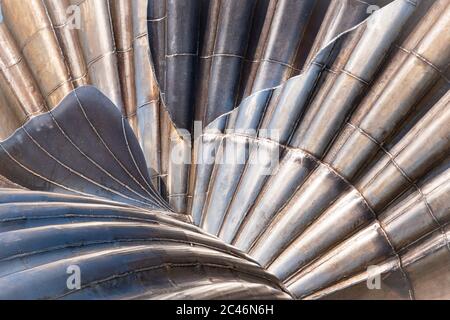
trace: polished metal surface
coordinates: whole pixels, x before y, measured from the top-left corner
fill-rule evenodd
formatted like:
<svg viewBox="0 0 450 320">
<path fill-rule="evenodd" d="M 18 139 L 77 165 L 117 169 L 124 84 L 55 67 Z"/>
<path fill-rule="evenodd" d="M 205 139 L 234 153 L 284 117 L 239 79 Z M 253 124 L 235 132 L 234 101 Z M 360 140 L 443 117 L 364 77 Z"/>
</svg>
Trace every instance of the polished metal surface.
<svg viewBox="0 0 450 320">
<path fill-rule="evenodd" d="M 0 0 L 0 249 L 0 298 L 215 299 L 281 298 L 314 299 L 450 299 L 450 107 L 450 0 L 197 0 Z M 72 291 L 66 287 L 68 265 L 80 265 L 86 275 L 82 288 Z M 374 271 L 381 279 L 381 288 L 370 289 Z"/>
<path fill-rule="evenodd" d="M 182 297 L 192 299 L 233 298 L 288 299 L 292 297 L 278 279 L 266 271 L 247 255 L 196 227 L 183 215 L 175 214 L 156 191 L 146 170 L 145 159 L 131 128 L 112 102 L 95 88 L 82 86 L 70 93 L 54 110 L 35 117 L 8 139 L 0 143 L 0 173 L 29 189 L 42 191 L 29 191 L 18 189 L 2 178 L 0 193 L 0 299 L 161 299 Z M 77 288 L 67 287 L 67 269 L 76 265 L 82 272 L 81 286 Z"/>
</svg>

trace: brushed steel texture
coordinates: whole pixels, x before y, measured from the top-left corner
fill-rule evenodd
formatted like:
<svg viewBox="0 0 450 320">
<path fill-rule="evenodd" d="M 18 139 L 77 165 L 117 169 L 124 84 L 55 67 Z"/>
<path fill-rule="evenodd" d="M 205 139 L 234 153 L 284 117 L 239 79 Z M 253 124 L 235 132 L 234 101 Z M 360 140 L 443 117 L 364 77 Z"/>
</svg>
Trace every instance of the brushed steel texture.
<svg viewBox="0 0 450 320">
<path fill-rule="evenodd" d="M 0 243 L 0 278 L 1 298 L 216 299 L 281 298 L 314 299 L 450 299 L 450 189 L 450 0 L 245 0 L 22 0 L 2 0 L 0 20 Z M 66 263 L 78 263 L 87 270 L 87 285 L 78 291 L 68 292 L 64 280 Z M 368 285 L 374 275 L 373 267 L 381 277 L 381 289 L 371 290 Z M 46 282 L 40 290 L 27 290 L 28 286 Z"/>
</svg>

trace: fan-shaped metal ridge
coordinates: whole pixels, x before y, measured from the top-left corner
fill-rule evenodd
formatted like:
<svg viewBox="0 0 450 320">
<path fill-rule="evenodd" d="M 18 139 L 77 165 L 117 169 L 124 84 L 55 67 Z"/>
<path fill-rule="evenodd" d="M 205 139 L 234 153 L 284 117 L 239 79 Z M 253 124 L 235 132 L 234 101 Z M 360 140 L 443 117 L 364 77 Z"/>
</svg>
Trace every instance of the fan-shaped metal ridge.
<svg viewBox="0 0 450 320">
<path fill-rule="evenodd" d="M 167 211 L 169 207 L 151 186 L 143 155 L 130 128 L 116 107 L 94 87 L 78 87 L 53 110 L 33 118 L 1 144 L 1 174 L 33 190 L 45 190 L 49 193 L 4 189 L 0 190 L 0 241 L 2 248 L 0 256 L 0 298 L 21 299 L 93 298 L 97 299 L 182 297 L 189 298 L 289 298 L 290 296 L 276 278 L 265 271 L 247 255 L 198 229 L 181 216 Z M 82 286 L 74 290 L 66 286 L 67 268 L 74 265 L 82 270 Z M 107 290 L 113 286 L 116 290 Z"/>
<path fill-rule="evenodd" d="M 448 299 L 450 294 L 450 164 L 450 0 L 339 0 L 248 0 L 244 1 L 122 0 L 1 0 L 0 49 L 0 242 L 0 298 L 55 299 L 252 299 L 360 299 Z M 81 287 L 69 290 L 67 269 L 75 266 L 81 270 Z M 379 288 L 369 286 L 374 277 L 382 281 Z M 31 12 L 28 20 L 21 18 L 24 12 Z"/>
<path fill-rule="evenodd" d="M 290 290 L 298 297 L 305 297 L 328 286 L 338 283 L 389 256 L 396 256 L 409 294 L 401 297 L 414 297 L 414 287 L 402 265 L 401 251 L 428 233 L 439 230 L 448 249 L 446 226 L 449 218 L 448 201 L 447 183 L 448 179 L 449 131 L 448 53 L 449 43 L 448 33 L 449 1 L 435 2 L 418 24 L 413 24 L 423 13 L 411 1 L 396 1 L 375 14 L 361 25 L 339 37 L 317 55 L 305 72 L 280 86 L 259 91 L 245 99 L 240 107 L 219 122 L 228 124 L 225 134 L 207 133 L 200 139 L 199 158 L 214 160 L 198 166 L 193 190 L 192 213 L 196 224 L 253 256 L 259 262 L 286 282 Z M 407 206 L 398 198 L 405 192 L 416 192 L 420 199 L 412 209 L 405 209 L 401 226 L 391 222 L 392 206 Z M 442 183 L 429 196 L 426 191 L 426 174 L 432 174 L 437 169 L 436 178 Z M 440 288 L 448 286 L 448 270 L 442 284 L 433 284 Z M 364 247 L 358 237 L 369 237 L 370 230 L 374 230 Z M 418 222 L 416 215 L 421 207 L 421 217 L 430 223 Z M 275 163 L 261 163 L 258 159 L 276 159 Z M 272 137 L 275 131 L 277 140 Z"/>
</svg>

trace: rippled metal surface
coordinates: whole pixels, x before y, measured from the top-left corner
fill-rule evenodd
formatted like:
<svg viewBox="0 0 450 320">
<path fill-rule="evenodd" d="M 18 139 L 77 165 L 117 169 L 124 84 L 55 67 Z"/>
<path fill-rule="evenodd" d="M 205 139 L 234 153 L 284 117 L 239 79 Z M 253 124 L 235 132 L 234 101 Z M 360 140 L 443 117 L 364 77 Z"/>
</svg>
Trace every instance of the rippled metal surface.
<svg viewBox="0 0 450 320">
<path fill-rule="evenodd" d="M 339 36 L 317 52 L 299 76 L 292 77 L 282 85 L 257 91 L 246 98 L 234 112 L 212 123 L 211 128 L 225 125 L 228 129 L 225 134 L 206 132 L 199 140 L 198 159 L 211 157 L 216 161 L 197 165 L 192 191 L 191 213 L 197 225 L 248 253 L 286 283 L 291 292 L 299 298 L 320 297 L 341 289 L 351 276 L 361 275 L 359 291 L 369 276 L 365 271 L 370 265 L 377 265 L 389 257 L 397 263 L 408 293 L 398 298 L 432 297 L 421 286 L 415 288 L 414 277 L 403 264 L 403 253 L 420 244 L 430 232 L 441 233 L 443 255 L 449 255 L 446 227 L 449 215 L 446 187 L 449 155 L 449 84 L 448 77 L 450 57 L 447 53 L 450 45 L 448 33 L 450 8 L 448 1 L 423 2 L 395 1 L 373 15 L 365 22 Z M 406 207 L 398 227 L 384 220 L 395 205 Z M 434 297 L 449 298 L 448 280 L 424 285 L 438 293 Z M 442 185 L 436 185 L 435 197 L 425 191 L 427 178 L 433 171 Z M 417 193 L 420 200 L 412 204 L 401 198 L 410 193 Z M 278 160 L 274 165 L 255 161 L 262 155 Z M 231 154 L 245 161 L 229 161 Z M 424 250 L 423 256 L 434 255 L 431 250 Z M 360 297 L 384 297 L 366 293 Z M 275 130 L 277 140 L 270 136 Z M 422 207 L 420 219 L 416 216 Z"/>
<path fill-rule="evenodd" d="M 450 4 L 449 0 L 318 0 L 196 0 L 23 0 L 2 0 L 0 30 L 0 176 L 0 245 L 9 244 L 0 263 L 0 283 L 7 289 L 2 297 L 20 297 L 27 284 L 16 279 L 23 271 L 34 285 L 44 280 L 48 285 L 25 298 L 257 298 L 346 299 L 450 299 L 449 191 L 450 127 Z M 64 266 L 77 262 L 87 269 L 89 283 L 78 292 L 66 291 Z M 381 277 L 381 289 L 368 288 L 375 268 Z M 112 285 L 120 287 L 114 293 L 107 288 Z M 150 284 L 155 277 L 162 282 Z"/>
<path fill-rule="evenodd" d="M 128 124 L 114 105 L 97 88 L 81 86 L 71 93 L 50 113 L 45 113 L 35 117 L 8 139 L 0 143 L 0 173 L 29 189 L 42 191 L 29 191 L 11 188 L 0 189 L 0 275 L 1 299 L 143 299 L 188 298 L 192 299 L 233 298 L 274 298 L 287 299 L 291 297 L 278 279 L 263 269 L 247 255 L 192 225 L 186 216 L 173 213 L 151 184 L 146 168 L 143 154 Z M 79 288 L 70 288 L 67 284 L 67 269 L 74 266 L 81 271 Z"/>
</svg>

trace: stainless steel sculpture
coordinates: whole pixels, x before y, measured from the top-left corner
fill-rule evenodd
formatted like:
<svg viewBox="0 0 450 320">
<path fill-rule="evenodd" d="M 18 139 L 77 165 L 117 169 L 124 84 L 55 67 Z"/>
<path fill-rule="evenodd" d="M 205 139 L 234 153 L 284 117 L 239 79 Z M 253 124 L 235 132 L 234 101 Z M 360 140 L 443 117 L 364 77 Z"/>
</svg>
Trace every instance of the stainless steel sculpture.
<svg viewBox="0 0 450 320">
<path fill-rule="evenodd" d="M 338 0 L 191 0 L 1 0 L 0 56 L 0 298 L 190 299 L 450 299 L 450 92 L 450 0 Z M 67 268 L 76 265 L 83 271 L 80 288 L 67 287 Z M 378 275 L 382 285 L 372 289 L 368 283 Z"/>
</svg>

